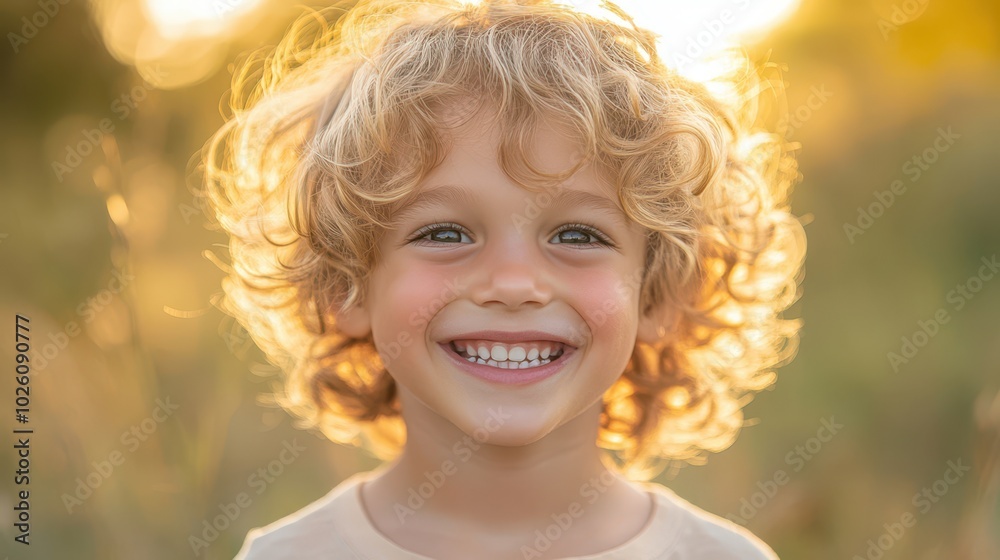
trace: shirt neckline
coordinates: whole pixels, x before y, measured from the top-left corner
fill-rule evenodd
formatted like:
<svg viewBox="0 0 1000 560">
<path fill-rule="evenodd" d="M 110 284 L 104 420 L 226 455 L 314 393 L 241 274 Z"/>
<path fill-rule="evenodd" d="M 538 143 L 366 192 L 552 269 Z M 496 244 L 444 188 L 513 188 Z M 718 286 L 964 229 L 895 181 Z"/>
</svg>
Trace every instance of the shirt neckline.
<svg viewBox="0 0 1000 560">
<path fill-rule="evenodd" d="M 342 507 L 338 508 L 335 515 L 335 526 L 351 527 L 351 531 L 343 533 L 342 537 L 360 558 L 389 558 L 401 560 L 436 560 L 402 547 L 390 539 L 375 527 L 362 502 L 361 487 L 377 473 L 373 472 L 355 474 L 347 480 Z M 652 513 L 638 533 L 623 543 L 611 549 L 585 556 L 564 557 L 558 560 L 640 560 L 657 557 L 673 547 L 680 529 L 679 518 L 671 514 L 675 511 L 666 496 L 657 491 L 655 483 L 639 481 L 634 483 L 644 490 L 653 503 Z"/>
</svg>

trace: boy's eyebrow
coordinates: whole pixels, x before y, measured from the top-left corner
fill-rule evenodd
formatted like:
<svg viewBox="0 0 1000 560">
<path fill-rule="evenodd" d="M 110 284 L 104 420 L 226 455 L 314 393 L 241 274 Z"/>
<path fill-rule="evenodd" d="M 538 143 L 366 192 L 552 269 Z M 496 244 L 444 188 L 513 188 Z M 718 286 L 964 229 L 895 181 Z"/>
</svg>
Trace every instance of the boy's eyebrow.
<svg viewBox="0 0 1000 560">
<path fill-rule="evenodd" d="M 554 194 L 548 191 L 541 193 L 533 193 L 527 192 L 526 196 L 540 196 L 546 193 L 551 199 L 551 203 L 543 205 L 536 201 L 534 205 L 540 209 L 551 204 L 588 206 L 615 219 L 624 227 L 628 228 L 628 219 L 620 207 L 611 199 L 589 192 L 560 187 Z M 473 206 L 477 201 L 470 190 L 452 184 L 445 184 L 421 191 L 411 198 L 407 204 L 394 214 L 393 221 L 397 222 L 403 220 L 411 214 L 426 207 L 453 202 L 458 202 Z"/>
</svg>

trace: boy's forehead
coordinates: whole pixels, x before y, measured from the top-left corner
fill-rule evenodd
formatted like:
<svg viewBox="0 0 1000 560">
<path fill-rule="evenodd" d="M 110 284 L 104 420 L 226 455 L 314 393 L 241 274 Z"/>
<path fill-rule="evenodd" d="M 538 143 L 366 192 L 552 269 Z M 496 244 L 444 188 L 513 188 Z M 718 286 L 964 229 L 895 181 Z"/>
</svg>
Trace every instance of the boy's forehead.
<svg viewBox="0 0 1000 560">
<path fill-rule="evenodd" d="M 445 139 L 446 155 L 445 163 L 462 156 L 487 157 L 500 158 L 499 149 L 503 123 L 497 110 L 488 104 L 479 104 L 472 100 L 466 100 L 453 106 L 443 108 L 441 114 L 443 126 L 440 132 Z M 563 172 L 584 160 L 585 152 L 582 142 L 576 140 L 570 127 L 560 124 L 556 118 L 542 114 L 533 125 L 530 137 L 530 145 L 525 147 L 525 156 L 529 164 L 546 173 Z M 579 173 L 591 165 L 587 164 L 581 166 Z"/>
<path fill-rule="evenodd" d="M 461 125 L 442 130 L 445 150 L 444 160 L 429 172 L 406 199 L 397 202 L 392 213 L 398 221 L 423 207 L 459 202 L 469 205 L 481 204 L 489 198 L 494 186 L 512 182 L 501 169 L 499 149 L 501 130 L 497 113 L 486 108 L 470 113 L 477 105 L 472 103 L 450 108 L 451 115 L 461 117 Z M 539 192 L 534 195 L 527 189 L 523 190 L 527 198 L 546 192 L 561 204 L 572 206 L 583 205 L 613 213 L 622 224 L 627 222 L 614 188 L 600 176 L 595 165 L 585 161 L 574 173 L 557 186 L 534 185 Z M 535 125 L 531 135 L 531 142 L 524 154 L 530 165 L 543 172 L 552 174 L 568 171 L 584 159 L 583 144 L 574 140 L 567 127 L 558 125 L 555 120 L 542 118 Z"/>
</svg>

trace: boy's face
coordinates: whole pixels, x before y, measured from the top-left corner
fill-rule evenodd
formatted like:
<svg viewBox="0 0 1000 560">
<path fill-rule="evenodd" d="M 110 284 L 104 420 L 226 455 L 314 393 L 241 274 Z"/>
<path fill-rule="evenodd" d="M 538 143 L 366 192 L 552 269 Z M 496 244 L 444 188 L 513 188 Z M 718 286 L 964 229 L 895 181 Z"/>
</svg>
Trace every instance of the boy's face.
<svg viewBox="0 0 1000 560">
<path fill-rule="evenodd" d="M 450 135 L 447 159 L 420 184 L 419 194 L 450 184 L 461 191 L 423 204 L 412 204 L 395 215 L 395 229 L 385 232 L 380 244 L 381 260 L 371 276 L 368 302 L 339 316 L 339 329 L 352 336 L 364 336 L 371 330 L 379 354 L 398 385 L 404 418 L 410 428 L 454 425 L 467 435 L 489 433 L 490 444 L 525 445 L 540 439 L 594 405 L 623 372 L 637 340 L 653 341 L 659 323 L 639 314 L 639 292 L 643 269 L 646 238 L 644 229 L 628 219 L 619 207 L 614 188 L 599 181 L 596 171 L 588 164 L 562 185 L 537 194 L 522 189 L 502 172 L 497 159 L 499 134 L 480 113 Z M 517 337 L 521 331 L 539 331 L 568 340 L 553 374 L 530 382 L 500 382 L 470 373 L 467 354 L 455 355 L 453 340 L 473 354 L 481 347 L 504 346 L 509 358 L 520 359 L 519 345 L 531 358 L 531 349 L 560 348 L 559 344 L 541 343 L 544 335 Z M 554 128 L 542 124 L 534 137 L 530 163 L 546 173 L 568 169 L 579 160 L 580 149 Z M 515 341 L 497 345 L 469 333 L 486 330 L 513 333 Z M 505 369 L 487 364 L 473 366 L 509 376 L 532 376 L 531 368 Z M 594 225 L 600 235 L 575 224 Z M 614 246 L 602 244 L 601 235 Z"/>
</svg>

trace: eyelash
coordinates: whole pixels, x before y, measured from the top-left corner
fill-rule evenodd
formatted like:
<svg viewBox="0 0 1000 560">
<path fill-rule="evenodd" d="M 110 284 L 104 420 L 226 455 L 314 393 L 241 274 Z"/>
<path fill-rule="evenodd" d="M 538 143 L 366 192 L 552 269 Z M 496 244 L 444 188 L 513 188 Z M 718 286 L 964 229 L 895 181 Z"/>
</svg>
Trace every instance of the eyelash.
<svg viewBox="0 0 1000 560">
<path fill-rule="evenodd" d="M 616 249 L 616 245 L 596 227 L 585 223 L 571 223 L 562 227 L 553 234 L 556 235 L 565 231 L 577 230 L 590 235 L 599 241 L 586 243 L 562 243 L 568 245 L 577 245 L 585 247 L 600 246 L 604 246 Z M 419 241 L 426 241 L 422 238 L 439 231 L 456 230 L 463 233 L 469 234 L 468 230 L 458 224 L 451 222 L 443 222 L 445 223 L 430 224 L 419 229 L 406 243 L 415 243 Z"/>
</svg>

